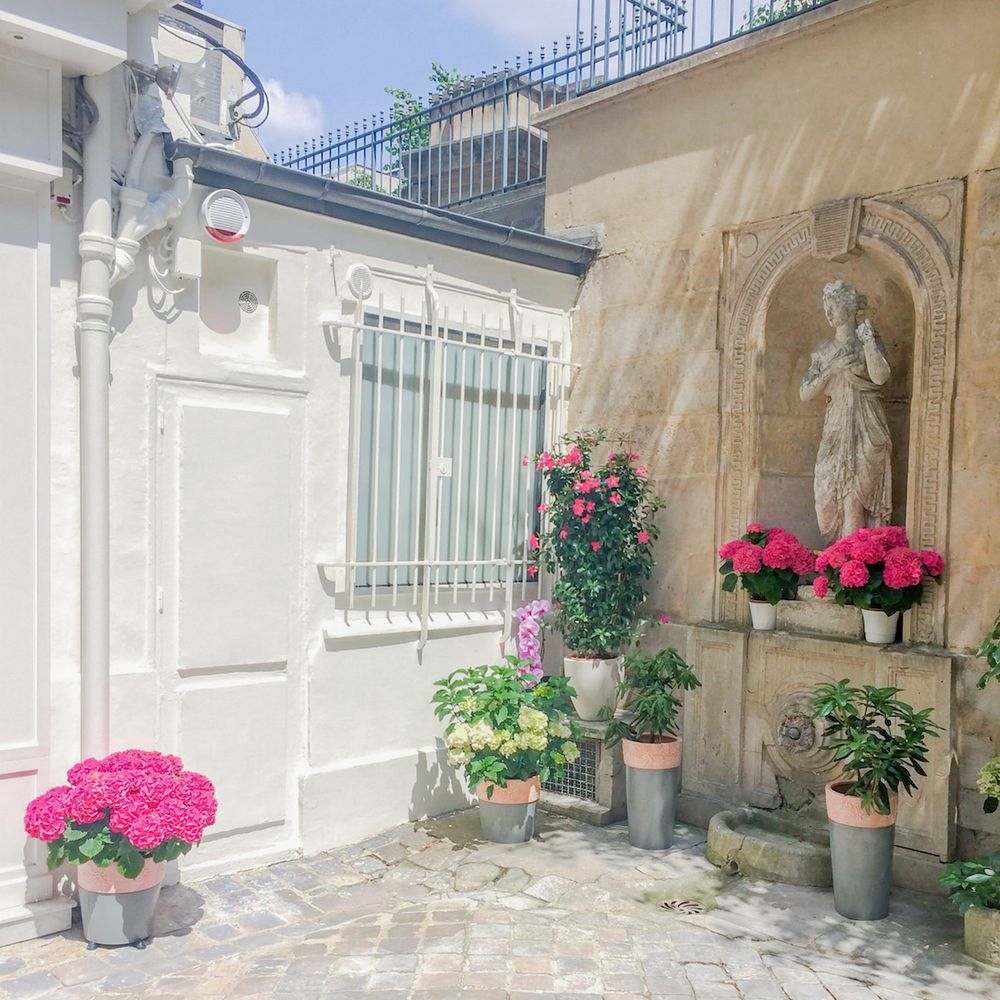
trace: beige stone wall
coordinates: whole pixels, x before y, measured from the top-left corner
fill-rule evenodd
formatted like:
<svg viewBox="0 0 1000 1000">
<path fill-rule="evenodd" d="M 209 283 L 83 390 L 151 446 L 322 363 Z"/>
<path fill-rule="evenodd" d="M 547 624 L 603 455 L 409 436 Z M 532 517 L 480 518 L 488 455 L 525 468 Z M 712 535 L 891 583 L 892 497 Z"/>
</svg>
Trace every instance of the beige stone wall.
<svg viewBox="0 0 1000 1000">
<path fill-rule="evenodd" d="M 968 178 L 968 201 L 957 383 L 950 535 L 949 646 L 970 649 L 991 623 L 1000 590 L 1000 529 L 997 500 L 998 425 L 996 308 L 1000 254 L 1000 194 L 983 171 L 1000 165 L 1000 7 L 991 0 L 956 0 L 942 19 L 940 0 L 842 0 L 834 6 L 786 25 L 774 40 L 761 32 L 721 58 L 694 57 L 692 69 L 676 67 L 609 89 L 610 97 L 582 99 L 548 120 L 550 147 L 546 222 L 549 230 L 599 223 L 606 229 L 603 254 L 586 281 L 575 330 L 574 350 L 583 367 L 572 392 L 572 419 L 577 426 L 598 422 L 634 433 L 669 502 L 662 518 L 660 598 L 671 612 L 687 622 L 712 617 L 712 581 L 704 568 L 712 559 L 719 450 L 719 292 L 723 230 L 796 212 L 825 201 L 855 195 L 872 196 L 949 178 Z"/>
<path fill-rule="evenodd" d="M 575 426 L 600 424 L 632 434 L 664 494 L 655 599 L 678 621 L 693 623 L 718 616 L 713 604 L 722 450 L 721 389 L 724 359 L 721 329 L 723 233 L 737 227 L 806 211 L 819 203 L 852 196 L 870 197 L 957 178 L 965 187 L 952 437 L 948 519 L 943 532 L 948 569 L 944 641 L 956 654 L 954 703 L 961 850 L 1000 846 L 1000 818 L 983 816 L 974 775 L 985 759 L 1000 753 L 1000 690 L 981 693 L 974 688 L 981 665 L 967 656 L 990 626 L 1000 600 L 1000 132 L 1000 4 L 986 0 L 843 0 L 828 8 L 548 112 L 547 227 L 551 230 L 599 223 L 605 230 L 603 253 L 586 281 L 574 332 L 574 353 L 582 366 L 574 386 L 571 415 Z M 786 384 L 772 388 L 768 404 L 790 441 L 787 452 L 763 453 L 775 478 L 788 474 L 788 496 L 804 491 L 797 433 L 815 434 L 816 414 L 794 412 L 786 394 L 805 358 L 768 358 L 769 373 Z M 874 324 L 891 327 L 902 370 L 914 318 L 899 276 L 876 274 Z M 768 316 L 768 331 L 801 330 L 811 308 L 814 332 L 823 332 L 818 302 L 793 303 L 791 279 Z M 899 427 L 916 359 L 892 392 Z M 857 267 L 816 264 L 797 284 L 805 295 L 819 275 Z"/>
</svg>

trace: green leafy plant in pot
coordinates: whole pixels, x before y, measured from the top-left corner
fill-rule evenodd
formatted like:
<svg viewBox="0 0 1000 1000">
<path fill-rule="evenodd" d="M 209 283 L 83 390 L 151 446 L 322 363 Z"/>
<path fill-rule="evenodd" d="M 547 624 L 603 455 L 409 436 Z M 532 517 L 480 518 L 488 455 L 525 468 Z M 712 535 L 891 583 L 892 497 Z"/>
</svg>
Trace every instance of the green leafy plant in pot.
<svg viewBox="0 0 1000 1000">
<path fill-rule="evenodd" d="M 647 469 L 623 440 L 602 458 L 606 432 L 595 429 L 562 438 L 554 452 L 544 451 L 534 458 L 545 484 L 544 525 L 530 540 L 533 555 L 532 572 L 540 565 L 555 575 L 552 610 L 546 624 L 561 633 L 569 655 L 564 660 L 564 671 L 574 690 L 573 704 L 580 718 L 589 722 L 600 719 L 604 708 L 614 709 L 617 687 L 621 680 L 622 654 L 632 642 L 653 565 L 652 546 L 658 534 L 652 519 L 662 502 L 650 487 Z"/>
<path fill-rule="evenodd" d="M 498 843 L 517 843 L 530 840 L 534 833 L 535 815 L 542 782 L 563 778 L 565 766 L 579 759 L 579 726 L 569 718 L 571 689 L 565 678 L 545 677 L 539 680 L 527 671 L 531 663 L 510 655 L 503 664 L 461 668 L 438 682 L 432 699 L 437 717 L 448 722 L 445 733 L 449 764 L 463 768 L 469 785 L 479 799 L 481 827 L 485 838 Z"/>
<path fill-rule="evenodd" d="M 865 920 L 882 919 L 888 915 L 895 822 L 899 790 L 912 794 L 916 787 L 915 775 L 926 776 L 927 739 L 937 735 L 941 728 L 931 720 L 932 709 L 917 710 L 897 698 L 899 687 L 853 686 L 846 679 L 816 687 L 811 705 L 815 716 L 826 724 L 825 740 L 844 772 L 843 778 L 826 785 L 826 805 L 830 826 L 831 853 L 836 911 L 847 918 Z"/>
<path fill-rule="evenodd" d="M 965 952 L 976 960 L 1000 967 L 1000 851 L 980 859 L 968 861 L 957 861 L 948 865 L 940 880 L 948 890 L 950 899 L 964 917 Z"/>
<path fill-rule="evenodd" d="M 678 734 L 677 719 L 682 703 L 677 692 L 695 690 L 700 684 L 691 667 L 675 649 L 668 647 L 649 655 L 638 650 L 626 655 L 620 692 L 622 698 L 629 697 L 630 718 L 611 718 L 605 734 L 605 744 L 611 747 L 621 742 L 626 772 L 629 837 L 632 846 L 650 850 L 664 850 L 672 846 L 676 796 L 682 755 L 682 741 Z"/>
</svg>

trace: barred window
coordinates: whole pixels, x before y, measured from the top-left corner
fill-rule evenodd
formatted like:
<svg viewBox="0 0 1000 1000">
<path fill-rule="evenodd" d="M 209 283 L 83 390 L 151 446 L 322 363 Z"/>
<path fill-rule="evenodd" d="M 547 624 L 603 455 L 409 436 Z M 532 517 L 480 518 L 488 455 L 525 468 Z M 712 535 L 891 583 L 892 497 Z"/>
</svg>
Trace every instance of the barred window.
<svg viewBox="0 0 1000 1000">
<path fill-rule="evenodd" d="M 437 604 L 444 593 L 457 601 L 460 591 L 528 583 L 527 538 L 538 528 L 541 482 L 533 466 L 522 462 L 544 446 L 553 426 L 549 396 L 550 366 L 546 343 L 516 343 L 506 331 L 428 323 L 366 312 L 359 342 L 360 380 L 357 403 L 357 482 L 354 586 L 364 589 L 431 586 Z"/>
</svg>

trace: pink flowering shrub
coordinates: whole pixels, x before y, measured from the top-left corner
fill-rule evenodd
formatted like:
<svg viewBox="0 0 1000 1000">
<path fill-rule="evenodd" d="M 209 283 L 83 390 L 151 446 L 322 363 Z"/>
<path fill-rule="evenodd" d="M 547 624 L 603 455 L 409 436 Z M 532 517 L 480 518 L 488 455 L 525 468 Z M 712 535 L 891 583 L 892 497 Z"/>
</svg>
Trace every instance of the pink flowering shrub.
<svg viewBox="0 0 1000 1000">
<path fill-rule="evenodd" d="M 519 661 L 517 672 L 524 680 L 525 686 L 530 687 L 538 683 L 543 676 L 542 665 L 542 620 L 550 609 L 550 603 L 546 600 L 536 600 L 514 611 L 517 624 L 516 637 L 517 653 Z"/>
<path fill-rule="evenodd" d="M 89 758 L 71 768 L 67 775 L 69 784 L 55 787 L 28 803 L 24 821 L 26 833 L 49 844 L 49 868 L 92 861 L 103 867 L 116 863 L 123 876 L 134 879 L 140 873 L 147 857 L 155 861 L 171 860 L 189 851 L 201 838 L 205 828 L 215 823 L 217 805 L 212 782 L 201 774 L 185 770 L 179 757 L 152 751 L 128 750 L 110 754 L 101 760 Z"/>
<path fill-rule="evenodd" d="M 723 591 L 733 592 L 738 580 L 753 600 L 762 600 L 774 605 L 781 599 L 794 599 L 801 577 L 814 571 L 815 554 L 789 532 L 779 527 L 769 529 L 758 523 L 750 523 L 742 537 L 723 544 L 717 552 L 722 564 L 719 571 L 724 575 Z"/>
<path fill-rule="evenodd" d="M 562 451 L 544 451 L 535 458 L 536 467 L 541 471 L 547 494 L 547 526 L 530 541 L 532 565 L 543 565 L 550 572 L 558 574 L 553 590 L 552 626 L 560 632 L 570 653 L 584 657 L 606 657 L 615 655 L 631 644 L 653 565 L 652 546 L 658 534 L 652 520 L 661 502 L 649 485 L 647 467 L 637 464 L 640 458 L 622 442 L 602 460 L 597 453 L 606 436 L 603 431 L 591 431 L 562 439 Z"/>
<path fill-rule="evenodd" d="M 831 591 L 838 604 L 883 611 L 888 615 L 908 609 L 921 600 L 923 581 L 929 577 L 940 585 L 944 567 L 943 558 L 932 550 L 918 551 L 911 549 L 905 528 L 897 526 L 863 528 L 837 541 L 818 554 L 815 567 L 818 574 L 813 585 L 815 591 L 821 598 Z"/>
</svg>

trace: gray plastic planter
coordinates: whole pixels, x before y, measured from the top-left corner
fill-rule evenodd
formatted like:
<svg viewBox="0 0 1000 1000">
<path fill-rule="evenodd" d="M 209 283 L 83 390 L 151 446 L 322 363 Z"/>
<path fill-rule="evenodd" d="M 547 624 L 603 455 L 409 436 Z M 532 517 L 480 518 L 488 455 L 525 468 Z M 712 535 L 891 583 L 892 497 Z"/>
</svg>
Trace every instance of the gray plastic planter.
<svg viewBox="0 0 1000 1000">
<path fill-rule="evenodd" d="M 93 944 L 110 946 L 136 944 L 144 941 L 151 936 L 153 920 L 160 892 L 161 885 L 157 884 L 151 888 L 135 892 L 119 893 L 102 893 L 80 888 L 79 893 L 84 936 L 87 941 Z"/>
<path fill-rule="evenodd" d="M 830 821 L 830 842 L 835 904 L 838 913 L 852 920 L 877 920 L 886 918 L 889 913 L 895 827 L 863 828 L 844 825 Z"/>
<path fill-rule="evenodd" d="M 675 807 L 678 784 L 679 768 L 651 770 L 626 766 L 626 781 L 629 841 L 632 846 L 647 850 L 665 850 L 673 846 Z"/>
<path fill-rule="evenodd" d="M 675 806 L 679 782 L 682 742 L 678 737 L 646 737 L 636 740 L 624 739 L 622 743 L 623 759 L 626 766 L 626 784 L 629 840 L 632 846 L 647 850 L 666 850 L 673 845 Z"/>
<path fill-rule="evenodd" d="M 877 920 L 886 918 L 889 912 L 896 810 L 898 797 L 894 791 L 889 793 L 889 813 L 866 812 L 859 797 L 851 793 L 850 782 L 835 782 L 827 785 L 825 791 L 826 808 L 829 821 L 831 858 L 836 911 L 843 916 L 855 920 Z"/>
<path fill-rule="evenodd" d="M 512 779 L 503 787 L 482 782 L 476 790 L 478 800 L 482 835 L 488 841 L 503 844 L 515 844 L 530 841 L 534 836 L 537 807 L 541 791 L 539 778 L 535 776 L 526 780 Z"/>
<path fill-rule="evenodd" d="M 514 844 L 530 841 L 534 836 L 537 802 L 518 804 L 497 803 L 480 800 L 479 804 L 481 828 L 484 839 L 498 844 Z"/>
<path fill-rule="evenodd" d="M 115 865 L 101 867 L 92 862 L 79 865 L 75 876 L 79 895 L 84 935 L 92 948 L 98 945 L 118 946 L 132 944 L 141 947 L 152 932 L 152 924 L 165 870 L 165 863 L 147 860 L 138 875 L 130 880 L 120 873 Z"/>
</svg>

